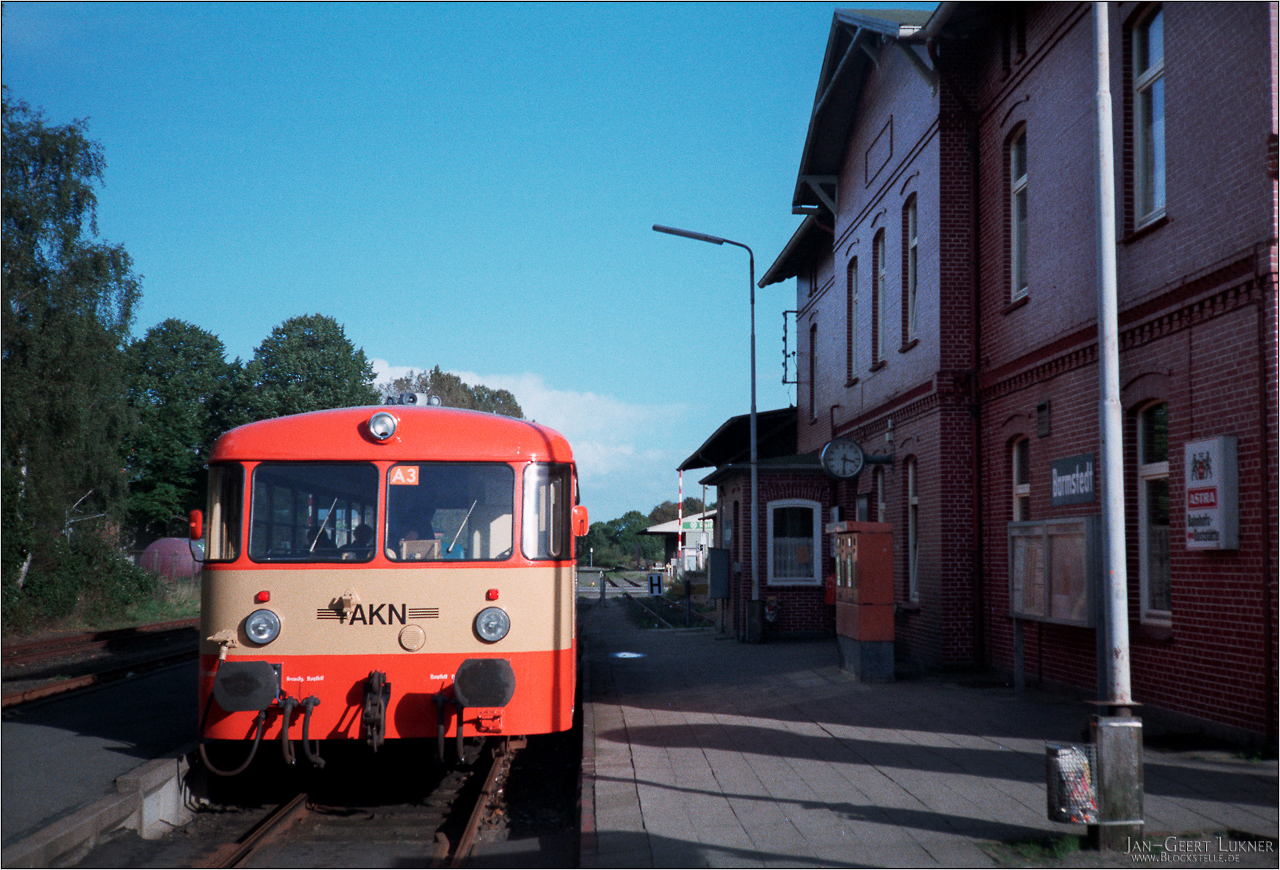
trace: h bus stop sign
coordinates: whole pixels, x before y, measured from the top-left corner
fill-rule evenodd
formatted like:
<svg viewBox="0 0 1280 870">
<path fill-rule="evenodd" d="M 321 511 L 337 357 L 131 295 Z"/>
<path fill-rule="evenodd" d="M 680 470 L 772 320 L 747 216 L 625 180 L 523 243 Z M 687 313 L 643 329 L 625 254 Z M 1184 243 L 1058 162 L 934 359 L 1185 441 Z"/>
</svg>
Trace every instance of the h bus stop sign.
<svg viewBox="0 0 1280 870">
<path fill-rule="evenodd" d="M 657 573 L 649 573 L 648 578 L 649 594 L 652 596 L 661 596 L 663 593 L 663 574 Z"/>
</svg>

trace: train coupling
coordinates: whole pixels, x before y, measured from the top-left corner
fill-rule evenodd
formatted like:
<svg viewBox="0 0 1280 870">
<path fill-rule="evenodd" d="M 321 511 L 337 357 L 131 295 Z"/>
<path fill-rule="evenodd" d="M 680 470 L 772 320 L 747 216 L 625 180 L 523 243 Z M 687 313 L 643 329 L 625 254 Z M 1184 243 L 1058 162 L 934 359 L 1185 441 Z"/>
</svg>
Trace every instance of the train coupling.
<svg viewBox="0 0 1280 870">
<path fill-rule="evenodd" d="M 386 681 L 386 673 L 372 670 L 365 682 L 361 722 L 361 731 L 370 747 L 376 752 L 385 740 L 386 730 L 386 718 L 390 700 L 391 684 Z"/>
</svg>

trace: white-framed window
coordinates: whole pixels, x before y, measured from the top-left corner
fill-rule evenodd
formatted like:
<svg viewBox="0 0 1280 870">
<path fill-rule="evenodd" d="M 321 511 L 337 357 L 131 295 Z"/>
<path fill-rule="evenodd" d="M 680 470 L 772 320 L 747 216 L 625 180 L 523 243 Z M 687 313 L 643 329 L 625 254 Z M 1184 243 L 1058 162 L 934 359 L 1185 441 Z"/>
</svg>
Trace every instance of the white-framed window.
<svg viewBox="0 0 1280 870">
<path fill-rule="evenodd" d="M 873 265 L 874 277 L 872 319 L 872 362 L 873 366 L 884 361 L 887 342 L 887 262 L 885 240 L 885 233 L 883 228 L 876 233 L 873 243 Z"/>
<path fill-rule="evenodd" d="M 767 582 L 771 585 L 818 585 L 821 581 L 821 574 L 822 510 L 819 502 L 801 499 L 783 499 L 769 502 L 767 508 Z"/>
<path fill-rule="evenodd" d="M 1163 216 L 1165 208 L 1165 136 L 1163 34 L 1163 10 L 1157 6 L 1132 28 L 1134 140 L 1134 206 L 1137 226 L 1141 226 Z"/>
<path fill-rule="evenodd" d="M 818 400 L 817 385 L 818 375 L 817 368 L 818 364 L 817 360 L 818 356 L 816 351 L 817 337 L 817 324 L 810 325 L 807 366 L 809 413 L 811 421 L 817 420 Z"/>
<path fill-rule="evenodd" d="M 918 245 L 919 241 L 917 197 L 913 194 L 908 200 L 904 208 L 903 220 L 904 232 L 904 264 L 905 276 L 904 299 L 906 315 L 903 339 L 904 345 L 917 337 Z"/>
<path fill-rule="evenodd" d="M 873 473 L 873 486 L 874 509 L 873 522 L 885 522 L 887 517 L 885 494 L 885 469 L 881 466 L 877 466 Z"/>
<path fill-rule="evenodd" d="M 907 461 L 907 485 L 908 492 L 907 507 L 908 515 L 907 519 L 908 533 L 907 537 L 908 557 L 908 598 L 911 603 L 919 602 L 919 509 L 918 486 L 918 464 L 914 458 Z"/>
<path fill-rule="evenodd" d="M 858 264 L 856 256 L 850 260 L 847 269 L 846 324 L 846 384 L 851 384 L 855 381 L 857 369 L 856 339 L 857 335 L 857 318 Z"/>
<path fill-rule="evenodd" d="M 1012 443 L 1010 451 L 1012 490 L 1012 522 L 1022 522 L 1030 519 L 1030 488 L 1029 450 L 1030 440 L 1024 436 Z"/>
<path fill-rule="evenodd" d="M 1171 619 L 1170 548 L 1170 519 L 1167 404 L 1160 403 L 1146 406 L 1139 414 L 1137 427 L 1139 567 L 1141 598 L 1141 617 L 1144 621 L 1167 622 Z"/>
<path fill-rule="evenodd" d="M 1010 265 L 1011 271 L 1010 302 L 1026 297 L 1028 292 L 1027 265 L 1028 231 L 1027 208 L 1027 165 L 1026 132 L 1025 127 L 1016 133 L 1009 146 L 1010 210 Z"/>
</svg>

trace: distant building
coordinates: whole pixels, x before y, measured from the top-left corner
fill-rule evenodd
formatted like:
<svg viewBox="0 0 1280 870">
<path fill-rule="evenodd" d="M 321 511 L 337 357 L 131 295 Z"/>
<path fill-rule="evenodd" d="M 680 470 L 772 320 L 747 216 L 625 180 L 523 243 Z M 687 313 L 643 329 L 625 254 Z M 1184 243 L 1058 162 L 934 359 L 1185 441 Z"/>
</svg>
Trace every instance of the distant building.
<svg viewBox="0 0 1280 870">
<path fill-rule="evenodd" d="M 977 664 L 1088 689 L 1095 686 L 1099 423 L 1094 29 L 1088 4 L 957 3 L 915 20 L 888 21 L 860 11 L 834 14 L 791 207 L 805 219 L 759 285 L 796 278 L 798 400 L 794 452 L 761 464 L 762 594 L 782 596 L 776 631 L 832 630 L 821 584 L 833 565 L 821 522 L 832 517 L 880 520 L 893 524 L 897 654 L 900 664 L 931 668 Z M 1132 683 L 1136 701 L 1274 740 L 1277 715 L 1277 162 L 1277 13 L 1275 4 L 1109 4 L 1120 338 Z M 715 463 L 721 542 L 742 571 L 741 530 L 750 526 L 740 458 L 724 464 Z M 823 474 L 817 451 L 838 436 L 895 458 L 844 481 Z M 805 548 L 809 573 L 776 560 L 779 550 Z"/>
<path fill-rule="evenodd" d="M 715 509 L 697 513 L 646 528 L 641 534 L 662 537 L 664 544 L 664 563 L 673 567 L 678 571 L 704 571 L 708 551 L 715 539 Z"/>
</svg>

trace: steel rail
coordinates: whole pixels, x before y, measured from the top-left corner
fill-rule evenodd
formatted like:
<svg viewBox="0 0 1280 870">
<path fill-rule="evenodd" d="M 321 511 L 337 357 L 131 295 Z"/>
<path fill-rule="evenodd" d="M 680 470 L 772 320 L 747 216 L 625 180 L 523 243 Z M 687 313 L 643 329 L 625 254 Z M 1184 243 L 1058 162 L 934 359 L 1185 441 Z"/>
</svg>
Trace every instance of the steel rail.
<svg viewBox="0 0 1280 870">
<path fill-rule="evenodd" d="M 178 635 L 199 625 L 199 618 L 189 618 L 120 629 L 61 637 L 51 637 L 8 644 L 0 648 L 0 661 L 5 665 L 24 664 L 57 657 L 98 650 L 117 644 L 158 640 L 167 634 Z"/>
<path fill-rule="evenodd" d="M 108 668 L 101 671 L 61 680 L 28 689 L 5 693 L 0 700 L 0 709 L 5 709 L 73 691 L 125 678 L 131 674 L 143 673 L 171 665 L 197 659 L 198 649 L 191 649 L 117 667 Z"/>
<path fill-rule="evenodd" d="M 526 744 L 523 738 L 506 740 L 493 746 L 490 751 L 491 763 L 483 785 L 470 812 L 467 823 L 457 843 L 454 847 L 449 862 L 450 867 L 460 867 L 470 854 L 480 825 L 487 815 L 489 803 L 497 790 L 497 784 L 500 776 L 509 769 L 514 750 L 521 748 Z"/>
<path fill-rule="evenodd" d="M 209 868 L 231 868 L 241 866 L 254 852 L 283 834 L 309 813 L 307 793 L 299 793 L 294 798 L 278 807 L 265 817 L 246 834 L 234 843 L 224 844 L 204 859 L 195 863 L 194 867 Z"/>
</svg>

